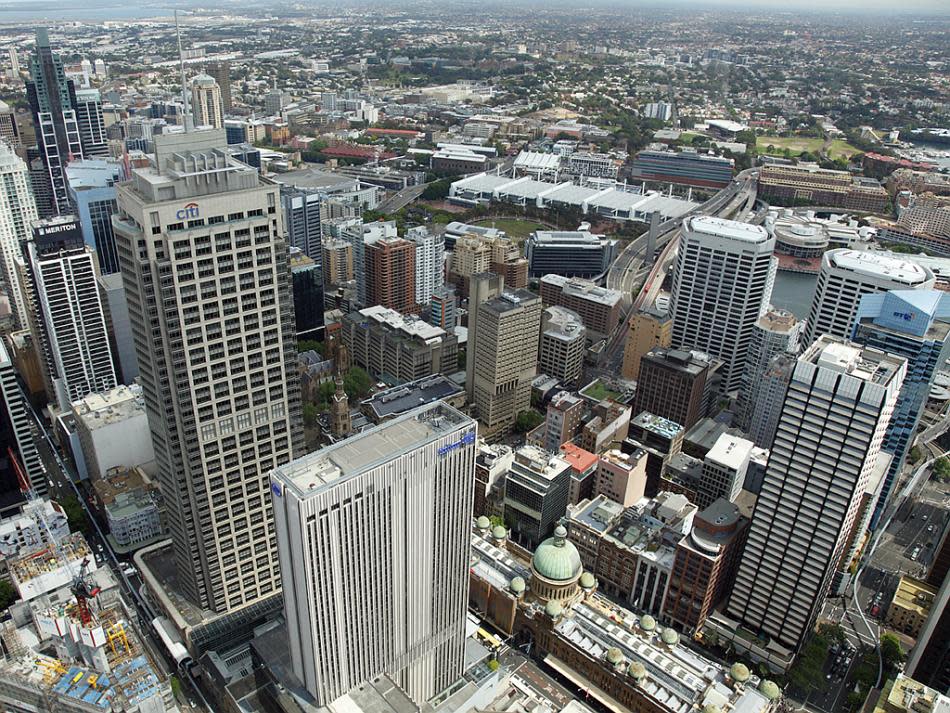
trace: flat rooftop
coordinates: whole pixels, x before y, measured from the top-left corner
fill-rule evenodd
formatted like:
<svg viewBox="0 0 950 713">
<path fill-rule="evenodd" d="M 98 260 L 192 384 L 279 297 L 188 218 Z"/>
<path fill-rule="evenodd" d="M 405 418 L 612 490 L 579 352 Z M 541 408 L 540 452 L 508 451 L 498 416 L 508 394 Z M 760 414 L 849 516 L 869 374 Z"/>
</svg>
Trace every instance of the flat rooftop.
<svg viewBox="0 0 950 713">
<path fill-rule="evenodd" d="M 577 297 L 587 300 L 600 303 L 611 307 L 620 302 L 622 295 L 620 291 L 601 287 L 590 281 L 553 274 L 548 274 L 541 277 L 541 282 L 560 288 L 563 294 Z"/>
<path fill-rule="evenodd" d="M 463 390 L 457 384 L 441 374 L 435 374 L 397 386 L 378 393 L 372 397 L 363 401 L 373 412 L 378 420 L 401 414 L 423 405 L 449 397 L 461 394 Z"/>
<path fill-rule="evenodd" d="M 754 445 L 752 441 L 726 433 L 722 433 L 706 456 L 707 459 L 733 470 L 737 470 L 749 461 Z"/>
<path fill-rule="evenodd" d="M 439 402 L 412 411 L 352 437 L 295 460 L 273 471 L 273 478 L 293 488 L 302 498 L 314 495 L 324 487 L 338 481 L 367 471 L 381 463 L 392 459 L 433 441 L 468 423 L 474 428 L 474 421 L 455 409 Z"/>
<path fill-rule="evenodd" d="M 831 267 L 865 276 L 891 280 L 893 282 L 910 285 L 918 285 L 934 279 L 933 272 L 914 261 L 894 254 L 868 250 L 864 251 L 845 249 L 839 249 L 826 252 L 823 259 L 823 268 L 825 263 Z"/>
<path fill-rule="evenodd" d="M 687 229 L 693 232 L 733 240 L 756 244 L 765 242 L 770 239 L 768 231 L 761 226 L 711 216 L 700 215 L 687 218 Z"/>
</svg>

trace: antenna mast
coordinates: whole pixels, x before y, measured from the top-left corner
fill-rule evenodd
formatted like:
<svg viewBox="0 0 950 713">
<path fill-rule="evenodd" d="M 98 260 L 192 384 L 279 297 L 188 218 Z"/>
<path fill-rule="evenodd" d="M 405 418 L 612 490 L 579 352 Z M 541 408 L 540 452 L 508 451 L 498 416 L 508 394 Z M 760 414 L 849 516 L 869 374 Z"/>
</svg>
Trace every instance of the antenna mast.
<svg viewBox="0 0 950 713">
<path fill-rule="evenodd" d="M 178 11 L 177 8 L 174 13 L 178 49 L 180 70 L 180 77 L 184 117 L 184 129 L 186 133 L 192 128 L 193 119 L 190 111 L 184 64 L 180 30 L 178 19 Z"/>
</svg>

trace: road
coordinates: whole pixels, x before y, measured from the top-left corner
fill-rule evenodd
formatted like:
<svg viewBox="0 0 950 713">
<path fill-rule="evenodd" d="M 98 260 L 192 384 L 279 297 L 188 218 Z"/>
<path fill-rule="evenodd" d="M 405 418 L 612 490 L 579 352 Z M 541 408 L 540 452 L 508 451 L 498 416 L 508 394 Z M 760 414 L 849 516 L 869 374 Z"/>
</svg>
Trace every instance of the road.
<svg viewBox="0 0 950 713">
<path fill-rule="evenodd" d="M 85 535 L 91 547 L 103 560 L 99 567 L 111 567 L 113 576 L 118 583 L 127 610 L 135 615 L 130 622 L 143 646 L 148 650 L 150 659 L 166 677 L 176 672 L 175 663 L 169 657 L 161 641 L 153 633 L 151 623 L 156 614 L 141 594 L 142 583 L 137 573 L 130 576 L 123 571 L 123 566 L 128 564 L 115 554 L 95 513 L 90 507 L 86 495 L 76 484 L 78 477 L 67 463 L 63 461 L 49 432 L 42 414 L 31 408 L 34 421 L 33 428 L 35 442 L 50 483 L 50 498 L 54 500 L 76 496 L 93 528 Z M 190 682 L 193 695 L 197 697 L 209 712 L 213 710 L 192 676 L 190 669 L 178 669 L 178 673 Z"/>
<path fill-rule="evenodd" d="M 385 213 L 394 213 L 420 197 L 428 184 L 420 184 L 418 185 L 410 186 L 388 197 L 377 206 L 376 210 Z"/>
</svg>

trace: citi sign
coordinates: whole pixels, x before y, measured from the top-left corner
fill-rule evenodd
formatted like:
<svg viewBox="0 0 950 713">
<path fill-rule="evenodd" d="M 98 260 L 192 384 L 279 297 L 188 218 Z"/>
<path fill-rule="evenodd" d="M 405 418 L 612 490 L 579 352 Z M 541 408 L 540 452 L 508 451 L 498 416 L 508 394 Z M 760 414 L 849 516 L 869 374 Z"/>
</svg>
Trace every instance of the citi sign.
<svg viewBox="0 0 950 713">
<path fill-rule="evenodd" d="M 192 202 L 187 204 L 176 212 L 176 218 L 179 220 L 194 219 L 199 217 L 199 209 L 197 203 Z"/>
</svg>

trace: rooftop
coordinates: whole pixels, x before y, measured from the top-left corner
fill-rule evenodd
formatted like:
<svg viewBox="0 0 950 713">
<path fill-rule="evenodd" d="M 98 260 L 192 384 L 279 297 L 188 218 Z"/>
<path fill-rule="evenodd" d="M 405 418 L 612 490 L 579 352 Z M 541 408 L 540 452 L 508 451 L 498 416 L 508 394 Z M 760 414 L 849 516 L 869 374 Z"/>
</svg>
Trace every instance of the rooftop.
<svg viewBox="0 0 950 713">
<path fill-rule="evenodd" d="M 586 472 L 597 464 L 598 460 L 598 456 L 570 442 L 561 445 L 560 449 L 562 457 L 570 464 L 572 469 L 578 473 L 582 473 Z"/>
<path fill-rule="evenodd" d="M 769 233 L 764 227 L 727 219 L 704 215 L 688 217 L 686 224 L 687 229 L 693 232 L 738 241 L 758 244 L 766 242 L 770 239 Z"/>
<path fill-rule="evenodd" d="M 464 414 L 440 402 L 420 408 L 342 441 L 295 460 L 274 470 L 275 488 L 280 483 L 295 490 L 299 497 L 309 497 L 341 479 L 358 475 L 378 465 L 438 439 L 467 424 L 471 427 L 472 442 L 474 443 L 474 422 Z"/>
<path fill-rule="evenodd" d="M 417 317 L 404 315 L 392 309 L 380 305 L 376 305 L 359 310 L 359 314 L 376 322 L 385 325 L 394 330 L 400 331 L 410 336 L 419 338 L 426 341 L 441 339 L 446 336 L 446 331 Z"/>
<path fill-rule="evenodd" d="M 737 470 L 747 463 L 755 446 L 753 442 L 727 433 L 722 433 L 717 440 L 713 447 L 706 455 L 706 459 L 733 470 Z"/>
<path fill-rule="evenodd" d="M 837 249 L 826 252 L 823 257 L 822 268 L 829 267 L 864 276 L 887 279 L 897 283 L 909 285 L 918 285 L 934 280 L 934 275 L 932 271 L 909 259 L 891 254 L 868 250 Z"/>
<path fill-rule="evenodd" d="M 648 412 L 642 412 L 632 419 L 631 423 L 651 432 L 655 433 L 669 439 L 673 438 L 683 431 L 683 426 L 670 420 Z"/>
<path fill-rule="evenodd" d="M 888 383 L 905 363 L 905 359 L 892 356 L 872 348 L 862 348 L 844 340 L 827 335 L 823 335 L 802 355 L 800 359 L 831 371 L 845 373 L 854 378 L 882 385 Z"/>
<path fill-rule="evenodd" d="M 622 295 L 620 291 L 601 287 L 590 281 L 553 274 L 546 274 L 541 279 L 541 283 L 550 285 L 560 288 L 563 294 L 594 302 L 597 302 L 612 307 L 621 301 Z"/>
<path fill-rule="evenodd" d="M 901 576 L 898 585 L 891 602 L 891 606 L 895 606 L 905 609 L 914 611 L 922 617 L 926 617 L 929 613 L 937 593 L 937 588 L 923 581 L 907 576 Z"/>
<path fill-rule="evenodd" d="M 137 416 L 145 417 L 145 404 L 141 386 L 136 385 L 128 386 L 120 385 L 108 391 L 99 393 L 92 393 L 72 403 L 72 408 L 76 417 L 87 429 L 92 430 L 124 421 Z"/>
<path fill-rule="evenodd" d="M 384 390 L 362 402 L 372 410 L 377 421 L 404 413 L 419 406 L 461 394 L 464 390 L 452 381 L 441 374 L 435 374 L 426 377 Z"/>
</svg>

